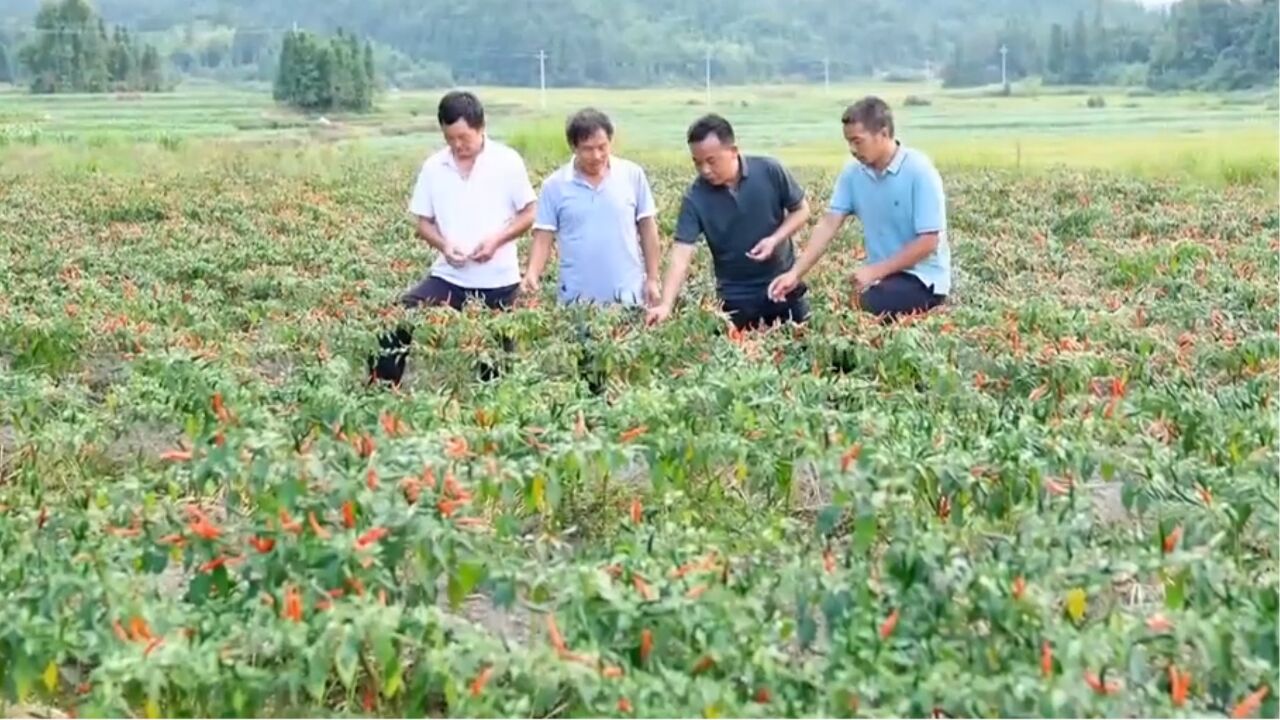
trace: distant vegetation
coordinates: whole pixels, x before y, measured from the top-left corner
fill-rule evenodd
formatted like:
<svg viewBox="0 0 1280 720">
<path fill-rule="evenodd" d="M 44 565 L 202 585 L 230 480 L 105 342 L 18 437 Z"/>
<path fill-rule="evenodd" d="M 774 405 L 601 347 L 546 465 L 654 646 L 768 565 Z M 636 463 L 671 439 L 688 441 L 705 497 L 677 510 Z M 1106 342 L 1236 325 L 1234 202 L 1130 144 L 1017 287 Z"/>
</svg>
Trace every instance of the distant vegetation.
<svg viewBox="0 0 1280 720">
<path fill-rule="evenodd" d="M 336 36 L 327 40 L 303 31 L 289 33 L 284 36 L 277 75 L 273 90 L 275 99 L 305 110 L 335 110 L 366 111 L 371 109 L 374 86 L 374 63 L 371 45 L 361 43 L 354 35 L 347 35 L 340 30 Z"/>
<path fill-rule="evenodd" d="M 42 7 L 35 19 L 33 38 L 18 54 L 27 74 L 31 91 L 37 93 L 132 91 L 156 92 L 164 88 L 160 59 L 154 46 L 141 44 L 132 39 L 127 29 L 117 26 L 109 34 L 103 20 L 85 0 L 63 0 Z M 6 52 L 0 47 L 0 80 L 13 80 Z"/>
<path fill-rule="evenodd" d="M 1274 84 L 1280 67 L 1277 0 L 1181 0 L 1165 10 L 1151 10 L 1126 0 L 925 0 L 911 4 L 885 0 L 792 0 L 783 11 L 774 0 L 575 0 L 511 3 L 506 0 L 459 0 L 449 3 L 424 3 L 413 0 L 335 0 L 326 3 L 298 0 L 99 0 L 104 17 L 142 32 L 159 51 L 161 64 L 174 75 L 268 82 L 277 77 L 285 35 L 296 27 L 327 34 L 343 28 L 369 41 L 384 83 L 401 88 L 437 88 L 460 84 L 536 86 L 539 80 L 539 53 L 544 52 L 548 85 L 626 87 L 701 84 L 709 66 L 716 84 L 842 81 L 873 76 L 916 81 L 940 76 L 949 88 L 995 84 L 1005 77 L 1010 81 L 1037 76 L 1050 85 L 1123 85 L 1158 89 L 1233 89 Z M 12 57 L 17 47 L 50 43 L 44 30 L 31 31 L 38 0 L 0 0 L 0 80 L 14 72 Z"/>
</svg>

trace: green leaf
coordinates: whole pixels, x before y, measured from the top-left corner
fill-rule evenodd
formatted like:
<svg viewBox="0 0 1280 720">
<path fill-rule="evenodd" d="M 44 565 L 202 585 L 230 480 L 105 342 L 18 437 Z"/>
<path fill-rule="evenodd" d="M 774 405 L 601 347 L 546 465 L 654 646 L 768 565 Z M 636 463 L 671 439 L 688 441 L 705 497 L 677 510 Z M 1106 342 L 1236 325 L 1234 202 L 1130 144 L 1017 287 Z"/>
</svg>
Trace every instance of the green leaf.
<svg viewBox="0 0 1280 720">
<path fill-rule="evenodd" d="M 343 637 L 334 660 L 334 667 L 341 682 L 349 690 L 353 687 L 356 673 L 359 664 L 360 640 L 347 626 L 343 631 Z"/>
<path fill-rule="evenodd" d="M 385 669 L 382 690 L 382 694 L 384 698 L 392 698 L 402 689 L 404 669 L 398 657 L 393 656 Z"/>
<path fill-rule="evenodd" d="M 830 535 L 840 521 L 843 512 L 843 508 L 834 504 L 830 504 L 823 508 L 819 513 L 817 517 L 817 531 L 820 536 L 826 536 Z"/>
<path fill-rule="evenodd" d="M 855 522 L 853 544 L 853 551 L 857 554 L 865 553 L 875 541 L 877 533 L 877 518 L 873 511 L 861 511 Z"/>
<path fill-rule="evenodd" d="M 1167 608 L 1175 610 L 1181 610 L 1185 603 L 1185 591 L 1186 571 L 1182 571 L 1174 573 L 1167 574 L 1165 580 L 1165 604 Z"/>
<path fill-rule="evenodd" d="M 811 608 L 807 599 L 804 596 L 797 598 L 796 612 L 797 616 L 797 637 L 801 650 L 807 650 L 812 644 L 817 634 L 817 624 L 813 617 Z"/>
<path fill-rule="evenodd" d="M 458 569 L 449 578 L 447 591 L 451 607 L 456 610 L 460 605 L 462 601 L 483 578 L 485 573 L 485 567 L 482 563 L 468 562 L 459 563 Z"/>
</svg>

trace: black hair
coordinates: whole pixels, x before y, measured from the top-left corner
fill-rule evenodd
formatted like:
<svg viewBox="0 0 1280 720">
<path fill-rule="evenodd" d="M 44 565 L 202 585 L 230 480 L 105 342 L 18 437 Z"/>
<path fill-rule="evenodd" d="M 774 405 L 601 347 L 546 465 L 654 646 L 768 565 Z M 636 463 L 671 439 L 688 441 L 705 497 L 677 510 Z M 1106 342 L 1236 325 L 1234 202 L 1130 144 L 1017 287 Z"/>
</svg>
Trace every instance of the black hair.
<svg viewBox="0 0 1280 720">
<path fill-rule="evenodd" d="M 714 134 L 724 145 L 732 145 L 735 141 L 734 130 L 729 122 L 724 118 L 716 114 L 708 114 L 695 121 L 689 128 L 687 134 L 687 140 L 689 144 L 699 143 Z"/>
<path fill-rule="evenodd" d="M 455 123 L 459 120 L 464 120 L 471 129 L 479 130 L 484 126 L 485 120 L 484 108 L 479 99 L 473 93 L 466 91 L 451 91 L 443 96 L 438 106 L 437 119 L 442 128 Z"/>
<path fill-rule="evenodd" d="M 575 147 L 580 143 L 592 137 L 596 132 L 603 130 L 608 138 L 612 140 L 614 132 L 614 126 L 606 114 L 594 108 L 585 108 L 571 115 L 566 124 L 566 138 L 570 147 Z"/>
<path fill-rule="evenodd" d="M 877 96 L 867 96 L 851 105 L 846 109 L 841 118 L 844 125 L 860 124 L 868 131 L 874 133 L 887 128 L 888 136 L 893 137 L 895 132 L 893 116 L 888 104 Z"/>
</svg>

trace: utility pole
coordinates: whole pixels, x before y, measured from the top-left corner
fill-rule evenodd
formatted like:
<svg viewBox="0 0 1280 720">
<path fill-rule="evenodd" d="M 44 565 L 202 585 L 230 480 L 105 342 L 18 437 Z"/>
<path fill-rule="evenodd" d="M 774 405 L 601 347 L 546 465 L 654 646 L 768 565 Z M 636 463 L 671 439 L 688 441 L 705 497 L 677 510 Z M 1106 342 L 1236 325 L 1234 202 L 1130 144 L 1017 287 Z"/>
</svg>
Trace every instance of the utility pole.
<svg viewBox="0 0 1280 720">
<path fill-rule="evenodd" d="M 824 94 L 830 94 L 830 74 L 829 57 L 824 57 L 823 63 L 824 71 Z"/>
<path fill-rule="evenodd" d="M 546 80 L 545 65 L 546 55 L 545 50 L 540 50 L 538 55 L 539 63 L 540 91 L 540 105 L 542 110 L 546 110 Z"/>
<path fill-rule="evenodd" d="M 705 59 L 705 102 L 708 107 L 711 105 L 711 63 L 712 51 L 709 45 L 706 50 Z"/>
<path fill-rule="evenodd" d="M 1007 58 L 1008 48 L 1003 42 L 1000 48 L 1001 59 L 1002 88 L 1007 94 L 1009 87 L 1007 77 Z"/>
</svg>

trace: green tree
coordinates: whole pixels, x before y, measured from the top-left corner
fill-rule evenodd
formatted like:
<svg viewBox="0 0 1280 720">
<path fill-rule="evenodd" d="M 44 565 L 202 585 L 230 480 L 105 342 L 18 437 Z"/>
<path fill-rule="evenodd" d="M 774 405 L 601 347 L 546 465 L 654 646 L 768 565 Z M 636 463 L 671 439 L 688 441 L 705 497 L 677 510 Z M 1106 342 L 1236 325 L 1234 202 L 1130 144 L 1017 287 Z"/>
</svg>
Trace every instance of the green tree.
<svg viewBox="0 0 1280 720">
<path fill-rule="evenodd" d="M 1086 84 L 1091 82 L 1093 78 L 1092 63 L 1088 33 L 1085 22 L 1083 11 L 1077 14 L 1070 36 L 1066 64 L 1066 82 L 1076 84 Z"/>
<path fill-rule="evenodd" d="M 1055 23 L 1051 26 L 1046 62 L 1046 73 L 1054 80 L 1059 80 L 1065 76 L 1066 69 L 1067 43 L 1066 35 L 1061 24 Z"/>
<path fill-rule="evenodd" d="M 0 44 L 0 82 L 7 83 L 13 83 L 15 79 L 10 65 L 8 49 L 5 45 Z"/>
</svg>

